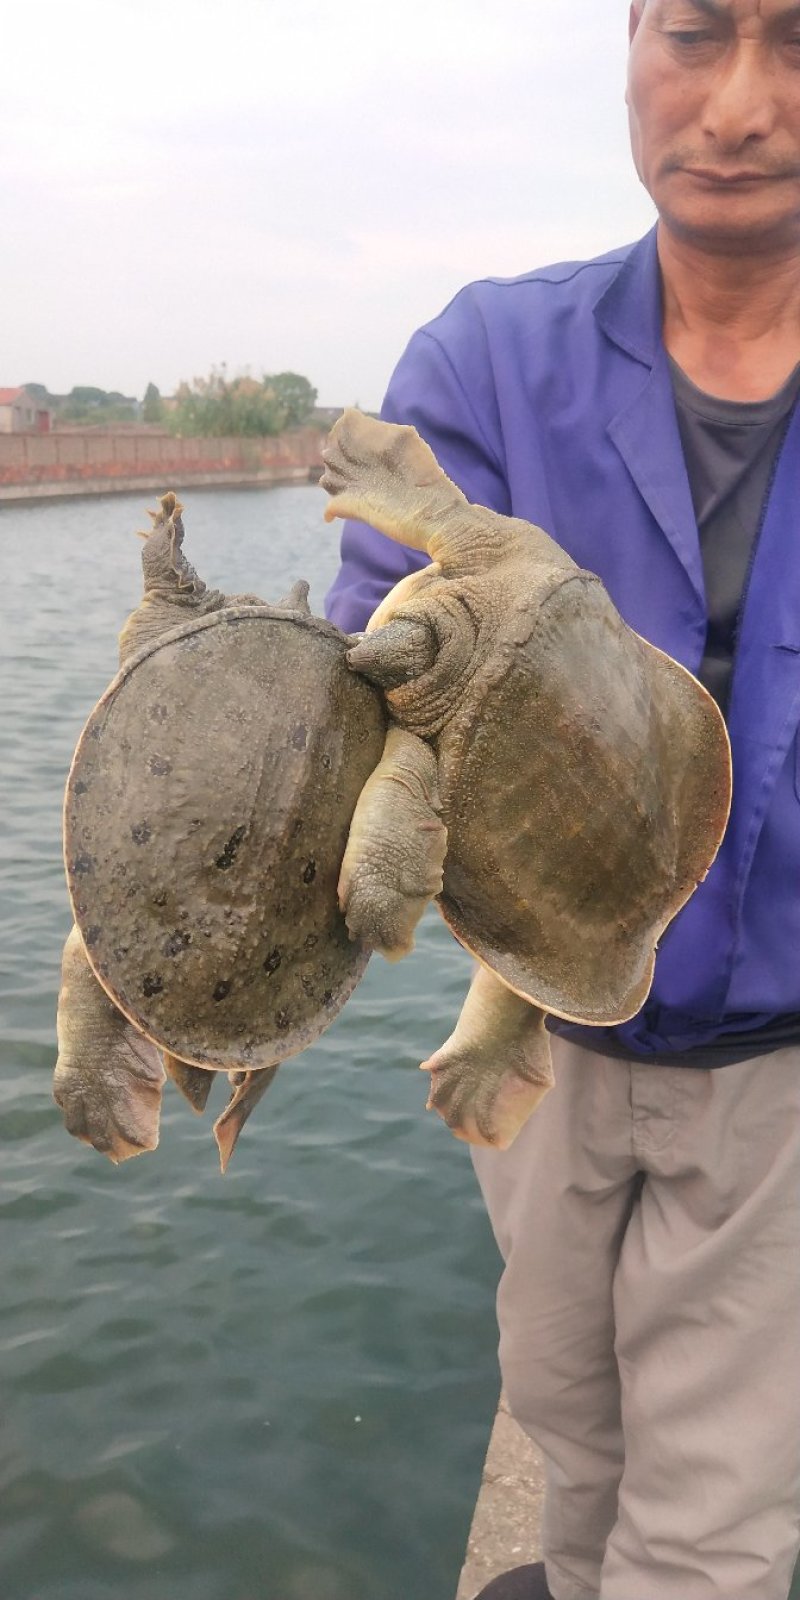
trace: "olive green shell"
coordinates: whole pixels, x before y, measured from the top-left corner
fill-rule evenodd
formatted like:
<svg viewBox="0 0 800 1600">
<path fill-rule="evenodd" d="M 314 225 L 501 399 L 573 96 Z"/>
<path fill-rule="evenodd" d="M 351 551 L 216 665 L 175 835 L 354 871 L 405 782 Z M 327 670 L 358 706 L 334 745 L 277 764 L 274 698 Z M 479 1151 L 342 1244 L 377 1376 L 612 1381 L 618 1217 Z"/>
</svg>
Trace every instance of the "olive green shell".
<svg viewBox="0 0 800 1600">
<path fill-rule="evenodd" d="M 363 974 L 370 952 L 350 939 L 337 903 L 337 880 L 355 802 L 382 752 L 386 721 L 379 692 L 345 666 L 346 639 L 335 627 L 307 615 L 241 604 L 217 611 L 157 636 L 123 667 L 90 715 L 75 752 L 65 797 L 64 845 L 69 894 L 89 959 L 105 990 L 135 1026 L 181 1060 L 213 1068 L 256 1068 L 280 1061 L 311 1043 L 333 1019 Z"/>
<path fill-rule="evenodd" d="M 561 571 L 524 617 L 524 601 L 505 634 L 497 629 L 455 715 L 436 740 L 448 845 L 440 910 L 458 938 L 513 988 L 556 1016 L 595 1024 L 620 1022 L 636 1013 L 650 989 L 657 938 L 708 870 L 722 838 L 730 806 L 730 750 L 723 720 L 709 694 L 686 670 L 624 625 L 598 578 L 577 569 L 566 579 Z"/>
</svg>

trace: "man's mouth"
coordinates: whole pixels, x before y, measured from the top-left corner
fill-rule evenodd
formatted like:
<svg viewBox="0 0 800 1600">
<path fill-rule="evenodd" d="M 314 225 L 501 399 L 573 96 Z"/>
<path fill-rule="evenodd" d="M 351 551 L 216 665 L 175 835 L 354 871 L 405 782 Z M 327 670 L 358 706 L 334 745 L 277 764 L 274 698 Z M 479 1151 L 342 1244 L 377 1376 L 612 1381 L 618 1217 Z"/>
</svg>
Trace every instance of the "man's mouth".
<svg viewBox="0 0 800 1600">
<path fill-rule="evenodd" d="M 791 175 L 785 172 L 767 172 L 760 170 L 748 169 L 731 172 L 703 167 L 688 167 L 683 169 L 687 175 L 711 186 L 731 188 L 748 186 L 754 184 L 780 181 Z"/>
</svg>

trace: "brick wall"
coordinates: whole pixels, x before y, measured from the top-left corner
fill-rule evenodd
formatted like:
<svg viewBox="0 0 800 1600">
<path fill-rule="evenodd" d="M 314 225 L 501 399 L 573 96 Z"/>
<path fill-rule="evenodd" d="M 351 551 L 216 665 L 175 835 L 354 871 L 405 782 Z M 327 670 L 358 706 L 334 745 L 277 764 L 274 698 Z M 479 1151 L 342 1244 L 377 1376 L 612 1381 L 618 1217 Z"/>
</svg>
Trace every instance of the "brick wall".
<svg viewBox="0 0 800 1600">
<path fill-rule="evenodd" d="M 312 474 L 321 468 L 320 451 L 326 435 L 313 428 L 302 428 L 273 438 L 183 439 L 153 430 L 122 431 L 74 430 L 65 433 L 0 435 L 0 486 L 41 487 L 63 485 L 75 488 L 84 481 L 87 486 L 113 489 L 117 480 L 125 480 L 126 486 L 137 480 L 156 480 L 165 487 L 185 488 L 197 477 L 212 478 L 217 474 L 229 481 L 258 481 L 260 476 Z"/>
</svg>

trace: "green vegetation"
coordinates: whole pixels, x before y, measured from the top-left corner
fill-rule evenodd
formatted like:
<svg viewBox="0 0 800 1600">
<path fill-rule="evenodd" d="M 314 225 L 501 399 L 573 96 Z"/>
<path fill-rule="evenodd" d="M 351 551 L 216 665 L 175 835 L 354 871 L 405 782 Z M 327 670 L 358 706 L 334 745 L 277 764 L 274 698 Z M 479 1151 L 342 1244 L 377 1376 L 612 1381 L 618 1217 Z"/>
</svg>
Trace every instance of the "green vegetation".
<svg viewBox="0 0 800 1600">
<path fill-rule="evenodd" d="M 158 423 L 164 420 L 164 404 L 158 388 L 154 383 L 150 382 L 146 388 L 142 406 L 142 421 L 146 423 Z"/>
<path fill-rule="evenodd" d="M 138 420 L 138 404 L 135 398 L 125 396 L 116 390 L 108 392 L 93 386 L 75 386 L 59 405 L 58 412 L 60 419 L 75 423 L 104 424 L 123 422 L 130 423 Z"/>
<path fill-rule="evenodd" d="M 52 394 L 43 383 L 30 382 L 22 385 L 40 409 L 49 410 L 56 420 L 75 424 L 110 425 L 117 423 L 134 423 L 140 420 L 140 406 L 135 397 L 126 396 L 117 391 L 106 391 L 96 386 L 76 386 L 66 395 Z"/>
<path fill-rule="evenodd" d="M 213 370 L 208 378 L 196 378 L 190 383 L 180 383 L 167 423 L 178 434 L 211 437 L 242 435 L 257 436 L 275 435 L 310 419 L 318 393 L 305 377 L 291 372 L 263 376 L 260 381 L 245 375 L 228 380 L 225 367 Z"/>
<path fill-rule="evenodd" d="M 101 426 L 143 423 L 168 427 L 174 434 L 213 437 L 242 435 L 260 437 L 279 434 L 285 430 L 313 420 L 325 427 L 326 417 L 314 418 L 317 391 L 306 377 L 293 372 L 265 375 L 258 381 L 248 375 L 228 378 L 224 365 L 206 377 L 181 383 L 174 397 L 164 400 L 156 384 L 149 381 L 142 402 L 118 392 L 87 385 L 73 387 L 69 394 L 53 394 L 41 382 L 23 385 L 41 409 L 51 410 L 56 427 L 60 423 Z"/>
</svg>

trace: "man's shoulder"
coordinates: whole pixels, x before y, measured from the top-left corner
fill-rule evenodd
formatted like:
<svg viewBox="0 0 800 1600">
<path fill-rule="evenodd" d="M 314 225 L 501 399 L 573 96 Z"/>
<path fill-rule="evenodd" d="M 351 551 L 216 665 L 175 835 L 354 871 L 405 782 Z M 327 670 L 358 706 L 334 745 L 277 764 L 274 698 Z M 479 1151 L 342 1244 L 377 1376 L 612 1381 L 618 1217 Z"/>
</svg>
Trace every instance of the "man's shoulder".
<svg viewBox="0 0 800 1600">
<path fill-rule="evenodd" d="M 423 331 L 435 337 L 459 322 L 480 320 L 489 328 L 497 321 L 514 321 L 523 316 L 528 324 L 538 316 L 546 318 L 571 309 L 592 311 L 598 300 L 617 276 L 641 241 L 636 241 L 593 258 L 558 261 L 512 277 L 489 276 L 470 282 L 457 292 L 439 315 L 427 323 Z"/>
<path fill-rule="evenodd" d="M 622 246 L 597 257 L 573 260 L 564 260 L 542 266 L 512 277 L 489 276 L 467 285 L 467 289 L 479 289 L 484 285 L 500 289 L 514 290 L 529 285 L 560 285 L 578 280 L 587 283 L 590 287 L 599 287 L 604 278 L 611 278 L 625 262 L 639 241 Z"/>
</svg>

